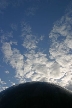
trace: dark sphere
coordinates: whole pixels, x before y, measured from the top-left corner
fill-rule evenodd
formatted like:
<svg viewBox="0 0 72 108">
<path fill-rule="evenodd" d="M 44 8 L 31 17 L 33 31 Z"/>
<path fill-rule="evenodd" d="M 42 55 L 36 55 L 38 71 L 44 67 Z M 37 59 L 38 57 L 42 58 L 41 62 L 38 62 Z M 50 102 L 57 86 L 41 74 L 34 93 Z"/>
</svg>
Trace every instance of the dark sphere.
<svg viewBox="0 0 72 108">
<path fill-rule="evenodd" d="M 66 89 L 54 84 L 45 82 L 29 82 L 21 84 L 14 86 L 13 86 L 5 90 L 0 93 L 0 108 L 72 108 L 72 92 L 71 92 L 67 90 Z"/>
</svg>

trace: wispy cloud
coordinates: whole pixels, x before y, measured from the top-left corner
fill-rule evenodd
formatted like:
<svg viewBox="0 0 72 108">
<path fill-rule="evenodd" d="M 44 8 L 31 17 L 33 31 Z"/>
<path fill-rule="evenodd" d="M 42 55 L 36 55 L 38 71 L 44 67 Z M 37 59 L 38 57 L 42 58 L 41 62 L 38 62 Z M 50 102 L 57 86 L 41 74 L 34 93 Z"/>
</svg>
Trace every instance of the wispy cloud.
<svg viewBox="0 0 72 108">
<path fill-rule="evenodd" d="M 21 36 L 23 37 L 27 35 L 30 35 L 32 32 L 30 25 L 23 21 L 21 24 L 22 31 L 21 29 L 22 33 Z"/>
<path fill-rule="evenodd" d="M 9 87 L 5 86 L 6 84 L 7 83 L 0 78 L 0 93 L 3 89 L 4 90 L 7 88 Z"/>
<path fill-rule="evenodd" d="M 9 74 L 9 71 L 5 71 L 6 74 Z"/>
<path fill-rule="evenodd" d="M 9 0 L 0 0 L 0 14 L 3 14 L 3 10 L 7 8 L 10 2 L 7 1 Z"/>
<path fill-rule="evenodd" d="M 15 83 L 13 82 L 11 82 L 11 86 L 15 85 Z"/>
<path fill-rule="evenodd" d="M 10 5 L 14 7 L 20 6 L 23 2 L 24 4 L 24 1 L 22 0 L 15 0 L 17 1 L 13 0 L 12 1 L 10 0 L 0 0 L 0 13 L 3 14 L 5 9 Z"/>
<path fill-rule="evenodd" d="M 39 40 L 43 40 L 44 39 L 44 35 L 41 35 Z"/>
<path fill-rule="evenodd" d="M 37 44 L 41 41 L 43 40 L 44 36 L 42 35 L 37 38 L 37 36 L 32 33 L 32 30 L 30 25 L 25 22 L 22 22 L 21 27 L 22 28 L 21 32 L 22 30 L 21 35 L 23 39 L 23 44 L 22 44 L 24 47 L 25 48 L 28 50 L 36 49 L 37 48 Z"/>
<path fill-rule="evenodd" d="M 10 31 L 7 32 L 4 32 L 5 31 L 1 30 L 0 34 L 1 32 L 0 41 L 2 43 L 6 41 L 9 41 L 11 37 L 12 39 L 13 37 L 13 32 L 12 31 L 8 32 Z"/>
<path fill-rule="evenodd" d="M 0 84 L 7 84 L 3 81 L 2 81 L 1 77 L 0 79 Z"/>
<path fill-rule="evenodd" d="M 23 22 L 22 23 L 22 32 L 21 36 L 23 37 L 23 41 L 24 40 L 22 45 L 26 48 L 29 49 L 34 49 L 38 46 L 36 44 L 38 43 L 36 39 L 36 35 L 35 37 L 32 33 L 31 27 L 27 24 Z"/>
<path fill-rule="evenodd" d="M 37 42 L 34 36 L 30 35 L 26 35 L 26 38 L 24 38 L 24 41 L 22 45 L 26 48 L 29 49 L 34 49 L 38 46 L 36 45 L 37 43 Z M 34 38 L 34 39 L 33 40 L 33 38 Z"/>
<path fill-rule="evenodd" d="M 7 86 L 0 86 L 0 92 L 8 88 Z"/>
<path fill-rule="evenodd" d="M 18 31 L 17 30 L 17 25 L 12 23 L 11 26 L 12 30 Z"/>
</svg>

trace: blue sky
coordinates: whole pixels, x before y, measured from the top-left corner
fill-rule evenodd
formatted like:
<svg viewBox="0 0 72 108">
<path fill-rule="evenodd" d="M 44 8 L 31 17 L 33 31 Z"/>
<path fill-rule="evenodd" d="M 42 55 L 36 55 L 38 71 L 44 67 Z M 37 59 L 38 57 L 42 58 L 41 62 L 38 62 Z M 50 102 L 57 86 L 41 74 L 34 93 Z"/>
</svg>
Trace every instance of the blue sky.
<svg viewBox="0 0 72 108">
<path fill-rule="evenodd" d="M 60 85 L 69 89 L 72 90 L 72 0 L 11 0 L 0 0 L 0 91 L 1 91 L 13 85 L 25 82 L 32 81 L 42 81 L 51 82 Z"/>
</svg>

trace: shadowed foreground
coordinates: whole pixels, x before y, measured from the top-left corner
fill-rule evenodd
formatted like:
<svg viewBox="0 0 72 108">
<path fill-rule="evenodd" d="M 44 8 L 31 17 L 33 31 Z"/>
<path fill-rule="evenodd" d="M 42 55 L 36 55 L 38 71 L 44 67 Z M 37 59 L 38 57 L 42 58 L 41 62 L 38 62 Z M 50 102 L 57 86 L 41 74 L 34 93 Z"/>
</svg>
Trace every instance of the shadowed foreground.
<svg viewBox="0 0 72 108">
<path fill-rule="evenodd" d="M 0 93 L 0 108 L 72 108 L 72 93 L 59 86 L 52 84 L 44 82 L 27 82 L 29 83 L 20 84 L 9 88 L 5 90 Z"/>
</svg>

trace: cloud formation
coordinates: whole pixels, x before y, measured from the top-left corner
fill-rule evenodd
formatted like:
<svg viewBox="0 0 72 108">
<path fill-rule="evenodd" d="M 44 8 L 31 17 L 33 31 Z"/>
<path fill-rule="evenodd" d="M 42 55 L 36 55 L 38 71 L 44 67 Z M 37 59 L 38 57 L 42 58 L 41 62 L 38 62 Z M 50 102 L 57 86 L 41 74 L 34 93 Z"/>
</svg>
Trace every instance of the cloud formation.
<svg viewBox="0 0 72 108">
<path fill-rule="evenodd" d="M 5 55 L 6 62 L 9 62 L 11 66 L 17 70 L 17 75 L 21 74 L 19 75 L 21 75 L 23 71 L 22 70 L 24 63 L 23 59 L 24 59 L 23 55 L 20 54 L 19 50 L 15 49 L 15 47 L 12 51 L 10 43 L 6 43 L 8 42 L 4 43 L 2 47 L 4 55 Z"/>
<path fill-rule="evenodd" d="M 42 53 L 43 52 L 35 52 L 35 50 L 30 50 L 26 53 L 22 55 L 23 54 L 20 54 L 19 50 L 11 48 L 11 47 L 10 43 L 6 43 L 8 42 L 4 43 L 2 48 L 3 50 L 3 54 L 4 52 L 6 62 L 7 62 L 16 70 L 15 73 L 16 73 L 15 77 L 19 79 L 20 82 L 33 81 L 48 81 L 48 82 L 50 81 L 56 83 L 58 82 L 56 80 L 60 78 L 65 74 L 60 72 L 60 67 L 58 63 L 53 61 L 52 62 L 48 60 L 47 55 Z"/>
<path fill-rule="evenodd" d="M 52 40 L 52 44 L 50 50 L 49 48 L 51 62 L 47 57 L 47 54 L 42 53 L 44 52 L 36 51 L 37 47 L 37 42 L 38 44 L 39 40 L 37 40 L 36 35 L 35 37 L 32 33 L 31 27 L 27 24 L 28 23 L 22 22 L 21 27 L 22 28 L 21 32 L 21 36 L 23 39 L 23 47 L 27 49 L 27 52 L 24 52 L 24 54 L 20 54 L 22 53 L 16 48 L 13 48 L 12 46 L 13 42 L 4 42 L 2 48 L 2 50 L 4 54 L 6 62 L 8 62 L 15 70 L 15 78 L 19 79 L 19 82 L 34 81 L 45 81 L 49 82 L 58 83 L 64 86 L 66 86 L 66 84 L 68 84 L 72 77 L 71 75 L 72 63 L 72 55 L 70 53 L 71 48 L 71 44 L 68 43 L 71 43 L 71 32 L 68 32 L 68 29 L 66 27 L 67 19 L 65 24 L 65 20 L 64 19 L 68 16 L 64 15 L 59 22 L 57 21 L 54 26 L 49 35 L 49 36 Z M 64 37 L 62 41 L 59 40 L 62 39 L 63 36 Z M 62 23 L 62 19 L 64 20 Z M 41 36 L 40 39 L 41 40 L 42 40 Z"/>
<path fill-rule="evenodd" d="M 4 90 L 9 87 L 7 87 L 6 85 L 5 87 L 6 83 L 5 81 L 2 81 L 1 77 L 0 80 L 0 93 L 3 89 Z"/>
<path fill-rule="evenodd" d="M 24 22 L 23 21 L 21 25 L 22 29 L 22 33 L 21 36 L 23 37 L 23 41 L 24 40 L 22 45 L 27 49 L 32 50 L 30 49 L 34 49 L 38 46 L 36 44 L 38 43 L 36 38 L 37 37 L 33 35 L 32 32 L 31 27 L 27 24 Z"/>
<path fill-rule="evenodd" d="M 51 31 L 49 35 L 49 38 L 53 39 L 52 40 L 52 44 L 50 50 L 49 49 L 50 54 L 50 58 L 55 60 L 58 64 L 60 68 L 60 73 L 64 73 L 65 74 L 61 79 L 60 83 L 64 84 L 63 83 L 63 81 L 68 85 L 72 80 L 72 18 L 71 16 L 72 12 L 68 12 L 70 13 L 66 13 L 64 16 L 63 15 L 61 19 L 56 22 L 55 23 L 52 30 Z"/>
<path fill-rule="evenodd" d="M 1 77 L 0 79 L 0 84 L 7 84 L 5 82 L 1 80 Z"/>
<path fill-rule="evenodd" d="M 11 26 L 12 30 L 18 31 L 17 30 L 17 25 L 12 23 Z"/>
<path fill-rule="evenodd" d="M 5 71 L 6 74 L 9 74 L 9 71 Z"/>
</svg>

